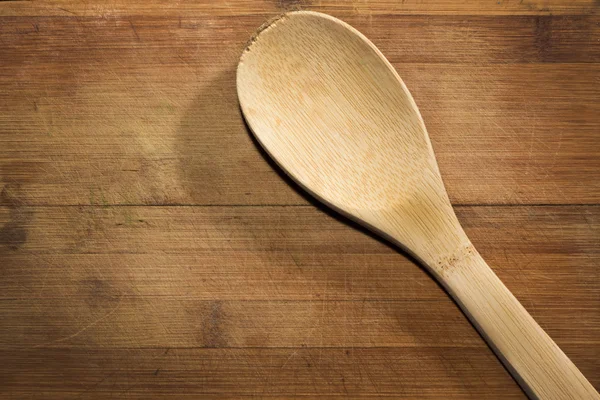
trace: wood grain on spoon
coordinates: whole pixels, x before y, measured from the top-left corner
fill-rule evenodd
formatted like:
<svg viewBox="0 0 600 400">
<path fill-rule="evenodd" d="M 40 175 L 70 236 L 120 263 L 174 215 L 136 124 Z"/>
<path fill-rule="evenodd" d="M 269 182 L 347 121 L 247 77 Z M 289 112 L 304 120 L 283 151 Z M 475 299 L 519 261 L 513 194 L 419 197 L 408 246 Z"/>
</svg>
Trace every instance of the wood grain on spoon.
<svg viewBox="0 0 600 400">
<path fill-rule="evenodd" d="M 488 266 L 475 249 L 461 227 L 448 199 L 425 126 L 413 98 L 392 66 L 372 43 L 352 27 L 330 16 L 312 12 L 296 12 L 286 14 L 268 24 L 254 37 L 242 56 L 238 67 L 237 86 L 242 110 L 254 135 L 274 160 L 301 186 L 326 204 L 395 243 L 421 261 L 450 293 L 530 397 L 544 399 L 600 399 L 598 393 L 570 360 L 534 320 Z"/>
</svg>

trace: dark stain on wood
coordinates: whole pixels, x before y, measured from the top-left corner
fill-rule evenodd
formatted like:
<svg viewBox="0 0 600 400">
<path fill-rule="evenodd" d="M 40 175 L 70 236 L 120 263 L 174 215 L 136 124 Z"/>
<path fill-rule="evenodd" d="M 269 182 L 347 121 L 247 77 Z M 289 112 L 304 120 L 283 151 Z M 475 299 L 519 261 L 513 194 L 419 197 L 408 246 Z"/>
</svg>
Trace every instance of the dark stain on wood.
<svg viewBox="0 0 600 400">
<path fill-rule="evenodd" d="M 183 117 L 177 139 L 177 153 L 180 159 L 180 180 L 185 190 L 189 192 L 191 199 L 202 199 L 205 193 L 214 192 L 221 196 L 225 194 L 228 186 L 227 182 L 238 178 L 235 176 L 225 174 L 229 171 L 224 167 L 223 161 L 230 157 L 231 148 L 217 144 L 216 137 L 224 132 L 223 123 L 229 124 L 229 135 L 233 136 L 237 133 L 243 133 L 244 129 L 242 122 L 241 112 L 238 107 L 235 83 L 235 65 L 232 65 L 214 79 L 196 99 Z M 206 157 L 206 146 L 214 146 L 214 142 L 222 155 L 218 158 Z M 230 121 L 237 121 L 234 126 Z"/>
<path fill-rule="evenodd" d="M 218 348 L 225 347 L 225 342 L 221 326 L 223 318 L 222 311 L 222 301 L 213 301 L 211 304 L 207 314 L 204 320 L 202 331 L 204 342 L 204 347 L 211 348 Z"/>
<path fill-rule="evenodd" d="M 21 191 L 21 185 L 17 183 L 9 183 L 5 185 L 0 193 L 0 205 L 5 206 L 11 209 L 18 209 L 24 205 L 19 195 Z"/>
<path fill-rule="evenodd" d="M 279 0 L 279 6 L 282 11 L 293 11 L 300 10 L 311 5 L 311 2 L 307 0 Z"/>
<path fill-rule="evenodd" d="M 90 308 L 95 309 L 97 308 L 110 309 L 114 308 L 120 300 L 121 296 L 121 292 L 108 281 L 96 278 L 86 279 L 80 281 L 81 293 L 86 302 Z"/>
<path fill-rule="evenodd" d="M 537 16 L 535 19 L 535 43 L 539 58 L 541 62 L 547 61 L 552 48 L 552 18 L 545 16 Z"/>
<path fill-rule="evenodd" d="M 20 196 L 21 186 L 16 183 L 10 183 L 5 185 L 0 193 L 0 206 L 6 206 L 9 210 L 9 220 L 0 229 L 0 246 L 7 248 L 14 251 L 19 249 L 26 243 L 28 235 L 27 228 L 27 224 L 31 216 L 31 211 L 25 210 Z"/>
<path fill-rule="evenodd" d="M 12 250 L 18 250 L 27 240 L 27 232 L 23 225 L 18 221 L 13 220 L 5 224 L 0 230 L 0 244 L 6 246 Z"/>
</svg>

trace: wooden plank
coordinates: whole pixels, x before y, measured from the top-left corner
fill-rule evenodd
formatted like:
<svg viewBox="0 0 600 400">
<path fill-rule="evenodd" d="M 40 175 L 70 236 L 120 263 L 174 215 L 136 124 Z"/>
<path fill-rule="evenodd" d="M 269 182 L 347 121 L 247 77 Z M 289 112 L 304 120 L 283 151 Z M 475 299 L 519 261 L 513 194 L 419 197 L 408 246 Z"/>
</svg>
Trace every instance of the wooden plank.
<svg viewBox="0 0 600 400">
<path fill-rule="evenodd" d="M 485 344 L 457 307 L 448 298 L 437 301 L 331 301 L 327 300 L 307 301 L 201 301 L 163 297 L 137 297 L 134 289 L 127 292 L 120 292 L 99 280 L 81 284 L 79 295 L 40 300 L 35 295 L 23 300 L 5 299 L 0 313 L 4 328 L 0 333 L 0 342 L 3 348 L 117 348 L 190 347 L 224 348 L 267 347 L 420 347 L 453 348 L 466 347 L 485 348 Z M 536 307 L 534 315 L 552 338 L 560 345 L 579 346 L 599 356 L 600 338 L 600 318 L 596 304 L 560 307 Z M 571 321 L 574 312 L 585 324 Z"/>
<path fill-rule="evenodd" d="M 286 251 L 305 252 L 309 254 L 352 254 L 393 253 L 395 250 L 312 206 L 234 207 L 111 207 L 29 207 L 20 205 L 14 203 L 0 207 L 3 225 L 3 255 L 12 252 L 60 255 L 64 253 L 75 254 L 190 254 L 200 255 L 204 253 L 257 251 L 270 252 Z M 523 206 L 471 207 L 457 207 L 457 214 L 466 230 L 483 252 L 500 248 L 510 253 L 528 250 L 534 254 L 596 254 L 600 211 L 597 206 L 547 206 L 543 207 Z"/>
<path fill-rule="evenodd" d="M 47 299 L 86 294 L 91 283 L 98 282 L 120 295 L 153 296 L 197 300 L 439 300 L 447 297 L 417 265 L 385 244 L 311 207 L 23 207 L 14 198 L 12 205 L 0 207 L 0 254 L 3 266 L 3 278 L 0 282 L 0 299 L 24 299 L 35 293 L 36 298 Z M 600 225 L 600 208 L 595 206 L 579 207 L 530 207 L 458 207 L 458 216 L 475 245 L 513 292 L 532 310 L 540 305 L 555 306 L 599 305 L 597 260 Z"/>
<path fill-rule="evenodd" d="M 76 0 L 62 0 L 36 1 L 7 1 L 0 9 L 0 15 L 85 16 L 158 15 L 175 16 L 179 15 L 196 16 L 235 16 L 253 14 L 275 13 L 301 9 L 308 9 L 346 16 L 360 15 L 367 18 L 378 15 L 403 15 L 407 14 L 442 15 L 573 15 L 594 13 L 597 9 L 597 4 L 592 0 L 575 0 L 567 2 L 560 0 L 530 0 L 526 1 L 506 0 L 501 1 L 491 0 L 472 2 L 445 0 L 407 0 L 400 2 L 392 0 L 360 1 L 318 0 L 249 0 L 232 4 L 231 2 L 216 3 L 210 0 L 194 1 L 180 1 L 176 3 L 166 3 L 159 0 L 153 0 L 142 2 L 133 2 L 124 0 L 98 1 L 91 5 L 82 3 Z"/>
<path fill-rule="evenodd" d="M 32 293 L 41 300 L 69 297 L 80 298 L 81 291 L 95 282 L 108 287 L 119 295 L 126 295 L 133 290 L 136 296 L 151 297 L 169 297 L 184 300 L 254 300 L 305 301 L 326 299 L 338 301 L 357 300 L 438 300 L 447 297 L 425 272 L 402 255 L 384 252 L 315 254 L 308 251 L 309 247 L 302 251 L 236 251 L 234 257 L 222 251 L 210 255 L 203 251 L 198 254 L 3 254 L 4 277 L 0 283 L 0 299 L 24 299 Z M 498 248 L 483 250 L 486 258 L 503 280 L 518 296 L 528 309 L 543 305 L 553 307 L 598 304 L 597 273 L 597 261 L 585 252 L 569 253 L 567 243 L 558 251 L 539 252 L 531 249 L 534 245 L 526 243 L 514 251 Z M 364 247 L 363 242 L 354 246 Z M 555 293 L 564 293 L 560 298 Z"/>
<path fill-rule="evenodd" d="M 134 293 L 122 294 L 102 283 L 96 281 L 80 287 L 80 295 L 43 300 L 35 298 L 4 301 L 1 314 L 4 328 L 0 334 L 0 341 L 4 347 L 115 348 L 182 347 L 236 348 L 259 347 L 414 347 L 424 346 L 447 347 L 485 347 L 484 343 L 457 308 L 450 300 L 437 302 L 329 301 L 214 301 L 174 300 L 169 297 L 137 297 Z M 594 348 L 600 329 L 589 329 L 578 336 L 576 341 L 583 347 Z M 568 320 L 572 309 L 554 313 L 557 325 Z M 582 309 L 580 315 L 597 327 L 600 321 L 595 321 L 591 310 Z M 559 334 L 557 339 L 573 343 L 573 339 Z"/>
<path fill-rule="evenodd" d="M 5 324 L 0 340 L 5 346 L 126 347 L 269 346 L 274 347 L 329 346 L 415 346 L 423 342 L 436 347 L 483 346 L 483 342 L 441 289 L 418 267 L 383 243 L 311 207 L 27 207 L 5 197 L 3 206 L 0 255 L 4 261 L 1 318 Z M 560 345 L 578 343 L 592 353 L 597 351 L 600 323 L 597 312 L 600 302 L 596 257 L 600 228 L 600 208 L 595 206 L 531 207 L 460 207 L 457 214 L 476 245 L 513 292 Z"/>
<path fill-rule="evenodd" d="M 114 350 L 102 349 L 43 349 L 0 352 L 3 360 L 2 390 L 24 397 L 45 394 L 49 398 L 65 398 L 65 394 L 82 398 L 102 398 L 127 394 L 134 398 L 149 397 L 199 395 L 227 396 L 252 395 L 269 398 L 273 396 L 289 397 L 294 396 L 348 396 L 352 398 L 380 397 L 437 399 L 442 398 L 471 399 L 526 398 L 489 350 L 473 349 L 445 349 L 442 353 L 433 348 L 419 348 L 261 349 L 183 349 L 173 348 Z M 590 373 L 597 369 L 597 360 L 590 354 L 574 349 L 570 353 L 584 372 Z M 36 382 L 36 389 L 32 388 L 31 382 Z"/>
<path fill-rule="evenodd" d="M 67 77 L 76 69 L 68 63 L 76 63 L 91 67 L 102 64 L 164 68 L 173 63 L 182 64 L 181 58 L 191 66 L 218 67 L 220 61 L 233 55 L 236 61 L 249 38 L 270 15 L 249 15 L 232 17 L 146 16 L 132 15 L 119 17 L 1 17 L 0 34 L 4 43 L 0 52 L 6 65 L 24 64 L 27 69 L 55 63 L 64 65 L 62 73 Z M 591 63 L 600 61 L 600 47 L 597 43 L 600 16 L 593 14 L 569 16 L 423 16 L 373 16 L 369 21 L 354 15 L 344 19 L 370 38 L 393 63 L 470 63 L 480 65 L 487 63 Z M 103 71 L 110 76 L 111 71 Z M 167 79 L 176 78 L 163 75 Z"/>
<path fill-rule="evenodd" d="M 523 395 L 489 350 L 449 349 L 442 354 L 426 347 L 418 349 L 409 348 L 281 349 L 180 349 L 172 348 L 122 350 L 118 352 L 103 349 L 93 350 L 61 349 L 43 350 L 25 350 L 22 354 L 4 351 L 0 353 L 5 363 L 13 366 L 3 376 L 3 389 L 13 394 L 29 394 L 33 392 L 31 382 L 36 382 L 37 392 L 47 393 L 50 398 L 59 398 L 62 390 L 86 398 L 94 398 L 111 393 L 117 396 L 126 393 L 134 397 L 166 394 L 223 395 L 293 396 L 350 395 L 364 397 L 379 396 L 399 398 L 447 398 L 448 393 L 453 398 L 497 398 L 500 393 L 507 394 L 506 398 L 524 399 Z M 588 368 L 594 362 L 582 354 Z"/>
<path fill-rule="evenodd" d="M 458 207 L 459 218 L 490 265 L 597 388 L 600 384 L 598 260 L 600 184 L 600 63 L 598 4 L 592 0 L 486 1 L 481 2 L 372 0 L 359 2 L 252 0 L 216 3 L 211 1 L 49 1 L 0 1 L 0 321 L 0 398 L 54 399 L 75 398 L 326 398 L 525 398 L 521 391 L 446 295 L 421 268 L 386 245 L 314 209 L 271 168 L 252 143 L 238 111 L 234 85 L 236 61 L 247 39 L 264 20 L 286 10 L 304 8 L 327 12 L 348 21 L 369 36 L 393 62 L 414 95 L 426 120 L 453 204 L 590 204 L 566 207 Z M 113 205 L 214 205 L 210 207 L 117 207 Z M 247 207 L 248 205 L 300 205 L 300 207 Z"/>
<path fill-rule="evenodd" d="M 149 204 L 307 204 L 265 163 L 249 137 L 238 109 L 234 83 L 236 62 L 244 43 L 263 17 L 237 17 L 235 29 L 230 18 L 203 19 L 153 18 L 4 18 L 0 28 L 5 45 L 0 48 L 0 107 L 0 183 L 21 183 L 26 204 Z M 413 93 L 424 115 L 452 201 L 456 204 L 537 204 L 596 203 L 600 201 L 600 107 L 596 101 L 600 94 L 600 47 L 596 45 L 600 32 L 596 17 L 455 17 L 383 17 L 375 24 L 357 23 L 391 59 Z"/>
<path fill-rule="evenodd" d="M 238 110 L 233 69 L 211 82 L 203 82 L 196 98 L 186 86 L 185 78 L 194 72 L 186 68 L 172 67 L 175 80 L 161 78 L 167 69 L 158 72 L 117 70 L 122 82 L 116 88 L 114 80 L 98 87 L 103 78 L 93 73 L 82 73 L 81 77 L 90 83 L 88 88 L 81 87 L 75 99 L 58 87 L 48 96 L 43 86 L 31 91 L 22 91 L 18 82 L 9 83 L 15 90 L 5 91 L 0 140 L 0 179 L 5 183 L 21 183 L 24 203 L 32 204 L 307 204 L 302 198 L 284 182 L 260 154 L 245 128 Z M 421 106 L 451 200 L 456 204 L 526 203 L 594 203 L 600 201 L 600 107 L 596 100 L 600 94 L 600 86 L 586 83 L 600 76 L 600 67 L 573 64 L 495 67 L 412 64 L 397 67 Z M 508 94 L 517 88 L 523 89 L 517 97 Z M 41 83 L 46 77 L 36 75 L 32 81 Z"/>
</svg>

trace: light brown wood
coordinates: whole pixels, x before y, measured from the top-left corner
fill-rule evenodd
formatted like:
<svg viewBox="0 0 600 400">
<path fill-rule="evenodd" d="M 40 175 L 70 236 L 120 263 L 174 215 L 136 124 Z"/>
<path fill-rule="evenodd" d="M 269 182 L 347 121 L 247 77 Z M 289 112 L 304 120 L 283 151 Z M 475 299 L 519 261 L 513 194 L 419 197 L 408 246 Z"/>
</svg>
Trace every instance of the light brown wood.
<svg viewBox="0 0 600 400">
<path fill-rule="evenodd" d="M 508 399 L 525 399 L 519 392 L 506 393 L 506 388 L 514 384 L 506 371 L 474 370 L 495 360 L 493 354 L 484 354 L 480 349 L 452 349 L 442 356 L 437 355 L 434 349 L 364 348 L 308 348 L 244 349 L 166 348 L 121 350 L 117 358 L 110 350 L 100 349 L 93 351 L 86 349 L 44 349 L 40 351 L 23 351 L 23 358 L 12 352 L 0 353 L 4 361 L 13 365 L 7 376 L 10 382 L 2 387 L 21 397 L 41 399 L 46 395 L 62 398 L 80 396 L 91 399 L 127 396 L 133 398 L 237 398 L 241 396 L 288 399 L 293 398 L 411 398 L 437 399 L 448 398 L 448 387 L 453 387 L 451 398 Z M 423 385 L 420 375 L 426 375 L 440 385 Z M 85 376 L 79 376 L 78 371 L 83 364 L 91 371 Z M 37 391 L 31 385 L 32 381 L 41 382 Z M 479 384 L 477 380 L 486 380 L 487 388 Z"/>
<path fill-rule="evenodd" d="M 207 14 L 213 16 L 241 16 L 264 13 L 271 13 L 308 7 L 323 12 L 335 12 L 345 16 L 361 14 L 365 16 L 415 14 L 448 15 L 569 15 L 590 14 L 598 7 L 593 0 L 574 0 L 566 2 L 561 0 L 543 0 L 509 1 L 485 0 L 477 2 L 458 2 L 450 0 L 406 0 L 400 3 L 393 0 L 363 1 L 316 0 L 247 0 L 243 2 L 215 2 L 211 0 L 187 1 L 166 4 L 159 0 L 151 0 L 143 2 L 133 2 L 125 0 L 97 1 L 92 4 L 86 4 L 76 0 L 52 0 L 44 1 L 34 0 L 32 1 L 12 1 L 0 10 L 0 15 L 19 16 L 25 14 L 47 16 L 93 16 L 100 17 L 130 15 L 202 16 Z"/>
<path fill-rule="evenodd" d="M 346 391 L 357 398 L 387 394 L 395 398 L 474 398 L 522 398 L 513 382 L 452 302 L 421 269 L 389 247 L 311 207 L 19 207 L 18 211 L 29 215 L 18 224 L 27 234 L 26 242 L 2 243 L 3 278 L 0 286 L 2 358 L 6 363 L 1 385 L 8 396 L 101 398 L 127 390 L 130 397 L 159 397 L 185 380 L 181 396 L 264 392 L 276 397 L 327 394 L 343 396 Z M 587 375 L 594 376 L 599 366 L 598 348 L 600 331 L 597 264 L 589 255 L 596 250 L 600 219 L 600 207 L 529 207 L 459 207 L 457 212 L 473 241 L 497 268 L 500 276 Z M 9 218 L 11 208 L 0 208 L 1 222 Z M 165 359 L 153 357 L 171 347 Z M 347 351 L 351 354 L 348 360 L 337 358 Z M 258 377 L 276 373 L 270 381 Z"/>
<path fill-rule="evenodd" d="M 321 201 L 401 247 L 421 262 L 450 293 L 527 393 L 534 399 L 600 399 L 595 389 L 490 269 L 469 240 L 457 219 L 445 190 L 422 117 L 410 93 L 390 63 L 369 40 L 349 25 L 328 15 L 314 12 L 292 12 L 278 17 L 260 29 L 241 56 L 237 72 L 237 87 L 242 111 L 256 138 L 274 160 L 301 186 Z"/>
<path fill-rule="evenodd" d="M 235 88 L 235 67 L 245 42 L 266 17 L 248 15 L 239 17 L 181 16 L 140 17 L 136 15 L 107 18 L 70 16 L 49 18 L 23 16 L 2 18 L 0 56 L 0 183 L 20 183 L 20 200 L 28 205 L 163 204 L 308 204 L 268 166 L 249 138 L 240 115 Z M 452 204 L 596 204 L 600 202 L 600 103 L 600 56 L 598 15 L 565 17 L 425 15 L 388 17 L 375 15 L 370 21 L 361 13 L 348 16 L 388 56 L 419 103 L 435 149 Z M 2 2 L 3 9 L 14 2 Z"/>
<path fill-rule="evenodd" d="M 89 290 L 89 284 L 98 279 L 119 293 L 133 290 L 139 295 L 202 300 L 357 300 L 440 300 L 443 294 L 425 272 L 389 247 L 345 225 L 310 206 L 297 207 L 20 207 L 18 212 L 1 206 L 3 278 L 0 282 L 0 299 L 26 299 L 31 293 L 40 298 L 77 296 Z M 500 276 L 531 310 L 548 310 L 549 314 L 541 314 L 550 330 L 552 312 L 560 314 L 571 309 L 599 308 L 597 262 L 594 256 L 600 231 L 600 208 L 595 206 L 569 207 L 457 207 L 458 216 L 475 245 L 497 269 Z M 586 319 L 574 330 L 586 337 L 600 329 L 594 322 Z M 560 332 L 570 332 L 566 324 L 558 326 Z"/>
<path fill-rule="evenodd" d="M 449 197 L 468 236 L 501 279 L 595 386 L 600 385 L 600 277 L 597 260 L 600 237 L 600 103 L 600 18 L 594 1 L 534 0 L 519 1 L 257 0 L 231 1 L 37 0 L 0 2 L 0 322 L 0 399 L 214 399 L 259 397 L 273 399 L 525 399 L 525 395 L 447 295 L 423 269 L 373 237 L 327 215 L 280 177 L 261 155 L 243 123 L 235 89 L 235 68 L 246 42 L 263 21 L 287 10 L 306 8 L 338 16 L 365 33 L 390 60 L 414 96 L 428 128 Z M 92 324 L 69 340 L 47 345 Z"/>
</svg>

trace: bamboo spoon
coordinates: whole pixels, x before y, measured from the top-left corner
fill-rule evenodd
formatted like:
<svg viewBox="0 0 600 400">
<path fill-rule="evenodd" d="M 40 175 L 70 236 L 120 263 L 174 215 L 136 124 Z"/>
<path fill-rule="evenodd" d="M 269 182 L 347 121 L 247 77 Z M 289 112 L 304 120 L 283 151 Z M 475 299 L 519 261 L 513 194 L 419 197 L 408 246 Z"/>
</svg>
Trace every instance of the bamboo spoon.
<svg viewBox="0 0 600 400">
<path fill-rule="evenodd" d="M 429 269 L 455 300 L 530 397 L 542 399 L 600 399 L 597 392 L 576 367 L 534 320 L 488 266 L 473 246 L 459 224 L 444 188 L 426 128 L 413 98 L 391 64 L 367 38 L 346 23 L 327 15 L 313 12 L 294 12 L 283 15 L 260 30 L 243 53 L 237 70 L 237 88 L 242 111 L 256 138 L 277 164 L 302 187 L 327 205 L 405 249 Z"/>
</svg>

